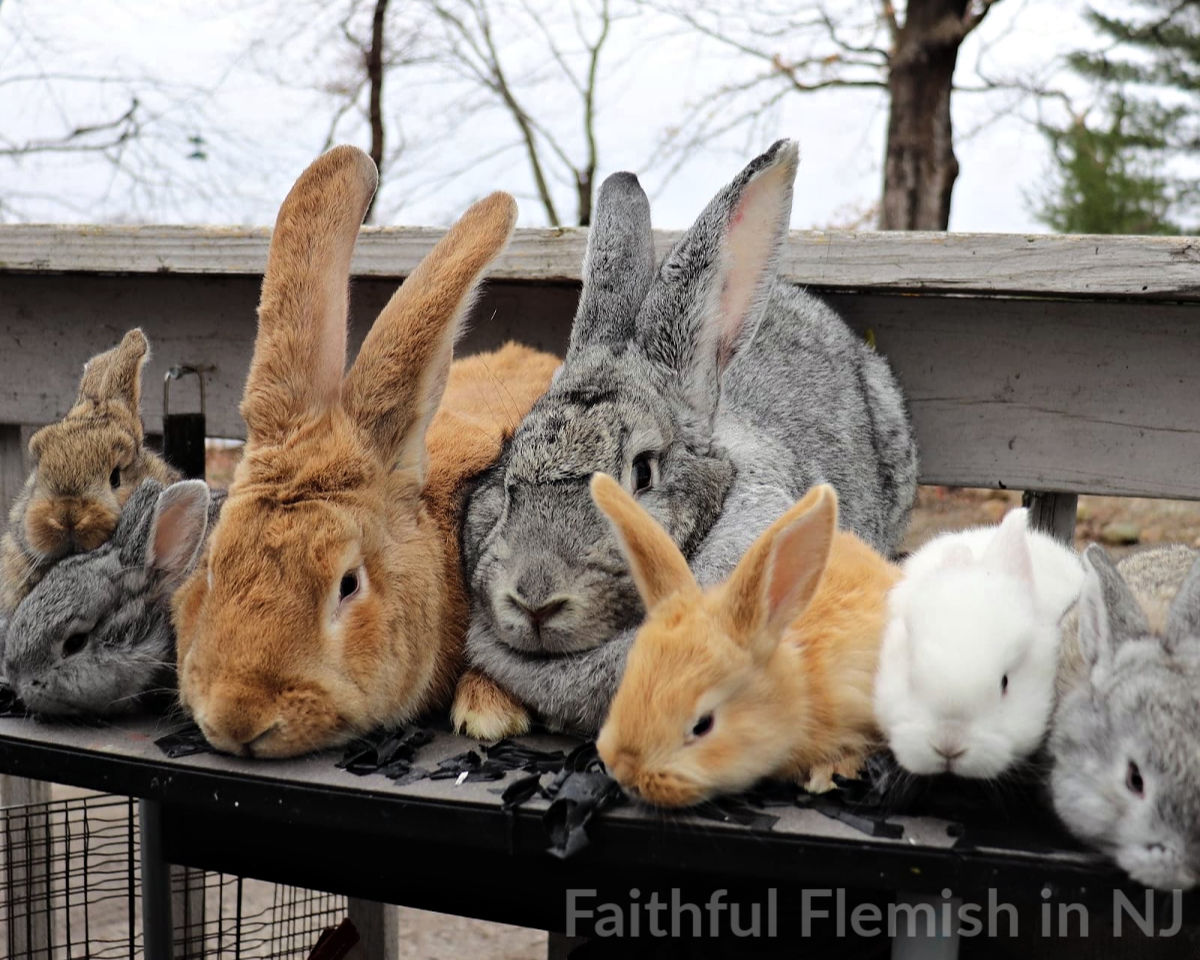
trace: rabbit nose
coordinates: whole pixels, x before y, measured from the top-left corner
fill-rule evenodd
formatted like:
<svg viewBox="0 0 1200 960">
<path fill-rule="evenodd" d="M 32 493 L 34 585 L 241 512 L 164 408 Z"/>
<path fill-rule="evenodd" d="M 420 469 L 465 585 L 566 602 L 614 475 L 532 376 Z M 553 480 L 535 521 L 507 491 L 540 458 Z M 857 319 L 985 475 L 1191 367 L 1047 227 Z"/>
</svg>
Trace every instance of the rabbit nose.
<svg viewBox="0 0 1200 960">
<path fill-rule="evenodd" d="M 967 752 L 965 747 L 954 744 L 941 743 L 932 745 L 935 752 L 944 759 L 948 761 L 952 761 L 961 757 Z"/>
<path fill-rule="evenodd" d="M 539 604 L 535 605 L 515 592 L 509 594 L 510 601 L 524 613 L 535 627 L 539 627 L 562 610 L 567 604 L 566 598 L 554 598 Z"/>
<path fill-rule="evenodd" d="M 635 753 L 627 748 L 621 748 L 613 756 L 610 763 L 605 762 L 610 775 L 621 783 L 626 792 L 636 796 L 639 792 L 637 787 L 632 783 L 638 764 L 638 759 Z"/>
</svg>

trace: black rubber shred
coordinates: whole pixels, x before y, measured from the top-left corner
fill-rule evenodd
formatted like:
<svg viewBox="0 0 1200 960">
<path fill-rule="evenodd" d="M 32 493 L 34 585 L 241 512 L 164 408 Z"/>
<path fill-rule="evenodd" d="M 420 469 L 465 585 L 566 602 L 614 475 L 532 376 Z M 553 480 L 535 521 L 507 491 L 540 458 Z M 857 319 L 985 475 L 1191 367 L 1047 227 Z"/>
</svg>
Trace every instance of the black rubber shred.
<svg viewBox="0 0 1200 960">
<path fill-rule="evenodd" d="M 196 724 L 189 724 L 182 728 L 157 739 L 155 743 L 168 758 L 175 759 L 202 753 L 213 752 L 213 750 Z"/>
<path fill-rule="evenodd" d="M 17 696 L 14 689 L 5 683 L 0 683 L 0 717 L 29 717 L 27 709 Z"/>
<path fill-rule="evenodd" d="M 406 773 L 418 750 L 432 741 L 434 735 L 432 731 L 423 727 L 377 731 L 353 741 L 347 746 L 337 766 L 359 776 L 379 772 L 387 776 Z"/>
<path fill-rule="evenodd" d="M 415 766 L 411 766 L 407 771 L 391 778 L 397 786 L 402 786 L 429 778 L 431 772 L 427 769 Z"/>
<path fill-rule="evenodd" d="M 624 799 L 619 785 L 603 771 L 569 771 L 557 786 L 554 798 L 543 816 L 543 822 L 550 841 L 548 852 L 559 859 L 570 858 L 588 845 L 587 824 L 600 810 Z"/>
<path fill-rule="evenodd" d="M 541 788 L 541 777 L 538 773 L 517 779 L 510 784 L 501 792 L 501 808 L 506 812 L 514 809 L 538 794 Z"/>
<path fill-rule="evenodd" d="M 504 766 L 510 770 L 519 770 L 530 773 L 556 772 L 563 768 L 567 756 L 561 751 L 544 751 L 521 744 L 509 739 L 505 739 L 489 746 L 481 744 L 481 748 L 489 760 Z"/>
<path fill-rule="evenodd" d="M 433 780 L 458 779 L 462 776 L 462 782 L 484 782 L 500 780 L 510 772 L 510 768 L 502 764 L 483 759 L 474 751 L 468 751 L 462 754 L 440 761 L 436 770 L 429 774 L 429 779 Z"/>
</svg>

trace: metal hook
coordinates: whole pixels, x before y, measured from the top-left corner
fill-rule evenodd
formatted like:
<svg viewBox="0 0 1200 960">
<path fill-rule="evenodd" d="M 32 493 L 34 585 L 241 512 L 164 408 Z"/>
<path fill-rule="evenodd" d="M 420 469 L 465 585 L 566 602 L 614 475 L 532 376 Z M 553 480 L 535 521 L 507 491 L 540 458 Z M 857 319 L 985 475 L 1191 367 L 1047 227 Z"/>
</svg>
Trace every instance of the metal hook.
<svg viewBox="0 0 1200 960">
<path fill-rule="evenodd" d="M 170 381 L 179 379 L 187 375 L 194 375 L 198 378 L 200 397 L 200 412 L 204 415 L 206 408 L 204 373 L 215 368 L 209 366 L 201 367 L 189 365 L 177 365 L 168 369 L 164 375 L 163 388 L 163 417 L 167 416 L 169 411 L 169 391 Z"/>
</svg>

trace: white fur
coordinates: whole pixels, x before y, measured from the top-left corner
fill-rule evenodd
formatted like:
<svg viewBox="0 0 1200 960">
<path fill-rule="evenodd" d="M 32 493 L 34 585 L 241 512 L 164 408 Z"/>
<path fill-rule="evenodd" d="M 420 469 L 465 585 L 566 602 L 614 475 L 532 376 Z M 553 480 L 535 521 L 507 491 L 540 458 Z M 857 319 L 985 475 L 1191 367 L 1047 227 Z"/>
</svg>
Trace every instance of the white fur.
<svg viewBox="0 0 1200 960">
<path fill-rule="evenodd" d="M 1045 534 L 1027 529 L 1027 510 L 1012 510 L 999 526 L 976 528 L 937 536 L 903 563 L 904 578 L 889 595 L 889 622 L 884 635 L 875 690 L 875 715 L 899 763 L 915 774 L 953 773 L 970 777 L 993 777 L 1037 750 L 1045 735 L 1053 706 L 1061 619 L 1076 601 L 1083 583 L 1083 566 L 1074 551 Z"/>
</svg>

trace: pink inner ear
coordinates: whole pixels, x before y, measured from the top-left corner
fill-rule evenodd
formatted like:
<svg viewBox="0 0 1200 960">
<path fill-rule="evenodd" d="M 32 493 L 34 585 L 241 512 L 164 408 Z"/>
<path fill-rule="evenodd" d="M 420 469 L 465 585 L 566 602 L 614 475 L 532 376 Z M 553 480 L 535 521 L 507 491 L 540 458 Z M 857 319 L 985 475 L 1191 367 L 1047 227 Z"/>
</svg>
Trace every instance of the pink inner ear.
<svg viewBox="0 0 1200 960">
<path fill-rule="evenodd" d="M 1023 510 L 1013 510 L 1002 522 L 984 556 L 984 563 L 993 569 L 1007 573 L 1029 584 L 1033 583 L 1033 568 L 1027 528 L 1027 512 Z"/>
<path fill-rule="evenodd" d="M 799 617 L 807 605 L 824 570 L 828 549 L 828 536 L 821 528 L 821 518 L 812 516 L 814 511 L 802 517 L 779 535 L 775 542 L 767 589 L 768 623 L 782 629 Z"/>
<path fill-rule="evenodd" d="M 781 219 L 788 211 L 787 195 L 791 173 L 787 164 L 779 164 L 756 177 L 745 189 L 728 222 L 722 254 L 726 264 L 720 298 L 720 329 L 717 355 L 721 369 L 726 365 L 741 334 L 756 296 L 766 293 L 762 288 L 764 276 L 776 247 Z"/>
<path fill-rule="evenodd" d="M 155 522 L 152 545 L 147 558 L 154 566 L 172 573 L 180 572 L 189 562 L 203 536 L 207 519 L 206 514 L 207 506 L 194 498 L 179 496 L 161 507 Z"/>
</svg>

